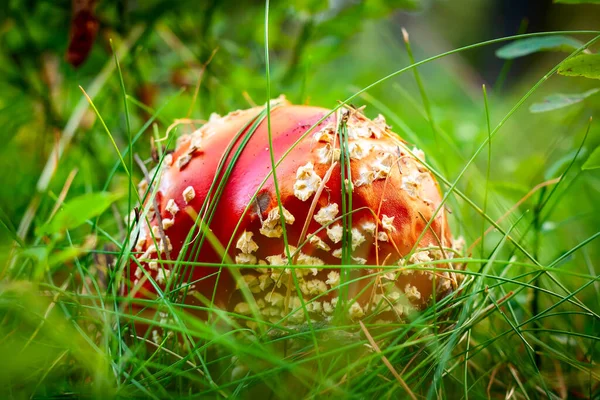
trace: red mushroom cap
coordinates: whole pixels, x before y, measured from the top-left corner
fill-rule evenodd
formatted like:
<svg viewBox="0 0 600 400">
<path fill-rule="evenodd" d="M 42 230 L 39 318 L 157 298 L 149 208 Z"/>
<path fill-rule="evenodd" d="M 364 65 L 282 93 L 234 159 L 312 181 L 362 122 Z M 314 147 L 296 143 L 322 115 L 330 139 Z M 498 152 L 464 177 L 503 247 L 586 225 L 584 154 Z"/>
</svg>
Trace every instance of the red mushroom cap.
<svg viewBox="0 0 600 400">
<path fill-rule="evenodd" d="M 403 265 L 452 258 L 455 247 L 443 208 L 425 229 L 441 202 L 440 190 L 433 176 L 421 161 L 424 153 L 414 148 L 412 155 L 404 141 L 389 129 L 382 116 L 370 121 L 358 109 L 344 108 L 336 113 L 317 107 L 292 105 L 282 100 L 272 106 L 270 120 L 274 159 L 283 159 L 276 169 L 278 187 L 284 218 L 281 218 L 273 176 L 260 186 L 271 171 L 267 120 L 264 108 L 235 111 L 223 117 L 212 117 L 206 125 L 191 134 L 180 137 L 175 152 L 166 157 L 156 179 L 155 197 L 158 210 L 149 213 L 150 226 L 142 224 L 135 248 L 137 260 L 131 265 L 131 281 L 139 287 L 135 296 L 150 296 L 155 290 L 148 276 L 163 288 L 169 279 L 182 283 L 194 282 L 193 289 L 200 297 L 211 299 L 216 285 L 214 304 L 239 314 L 251 314 L 251 308 L 239 288 L 246 284 L 263 319 L 274 322 L 287 318 L 290 323 L 300 323 L 305 319 L 291 273 L 296 273 L 296 279 L 311 317 L 316 320 L 330 319 L 339 300 L 340 270 L 321 266 L 342 264 L 342 255 L 350 258 L 344 262 L 358 266 L 349 273 L 347 313 L 352 320 L 377 313 L 384 318 L 399 316 L 411 309 L 425 307 L 434 292 L 439 296 L 451 292 L 457 282 L 450 263 L 434 265 L 449 270 L 445 273 L 407 269 Z M 216 275 L 224 256 L 215 250 L 209 236 L 228 249 L 228 255 L 236 264 L 248 264 L 239 270 L 242 280 L 237 282 L 229 268 Z M 168 252 L 169 259 L 215 264 L 210 266 L 164 263 Z M 282 219 L 294 269 L 281 267 L 288 264 L 284 243 Z M 197 230 L 196 219 L 210 226 L 210 235 Z M 342 214 L 345 205 L 352 222 Z M 163 230 L 159 229 L 159 214 Z"/>
</svg>

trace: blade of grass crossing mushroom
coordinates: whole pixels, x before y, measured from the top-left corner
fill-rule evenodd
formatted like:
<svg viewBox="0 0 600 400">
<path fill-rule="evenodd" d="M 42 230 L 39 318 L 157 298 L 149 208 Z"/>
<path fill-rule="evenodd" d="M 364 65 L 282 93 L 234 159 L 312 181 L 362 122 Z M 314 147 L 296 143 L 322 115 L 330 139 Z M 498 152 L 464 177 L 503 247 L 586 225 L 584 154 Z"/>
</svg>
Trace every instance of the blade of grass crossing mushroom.
<svg viewBox="0 0 600 400">
<path fill-rule="evenodd" d="M 220 195 L 216 195 L 213 200 L 213 190 L 218 190 L 223 188 L 234 164 L 238 157 L 241 146 L 234 155 L 222 178 L 221 173 L 225 167 L 228 158 L 236 143 L 248 127 L 252 125 L 248 133 L 249 134 L 253 133 L 257 125 L 257 119 L 261 120 L 260 117 L 263 113 L 261 112 L 242 127 L 231 141 L 220 159 L 214 178 L 194 221 L 194 227 L 202 227 L 204 223 L 207 227 L 212 219 L 209 215 L 208 221 L 200 222 L 207 215 L 216 208 Z M 191 229 L 186 238 L 178 257 L 177 262 L 174 267 L 176 272 L 180 268 L 184 258 L 188 251 L 189 246 L 193 243 L 191 260 L 196 259 L 205 238 L 205 231 L 201 230 Z M 180 278 L 178 284 L 184 283 L 187 279 L 187 271 L 188 265 L 186 261 L 184 266 L 184 270 L 178 274 Z"/>
<path fill-rule="evenodd" d="M 290 279 L 292 279 L 306 320 L 313 334 L 313 343 L 316 352 L 318 352 L 318 346 L 304 298 L 301 291 L 295 269 L 293 265 L 293 259 L 288 244 L 287 231 L 285 218 L 277 176 L 276 169 L 271 128 L 271 85 L 270 72 L 269 49 L 269 9 L 270 1 L 265 0 L 265 18 L 264 22 L 265 32 L 265 71 L 267 99 L 266 107 L 267 113 L 267 129 L 271 170 L 278 207 L 284 247 L 284 251 L 290 270 Z M 284 303 L 284 308 L 287 312 L 289 308 L 289 303 L 291 288 L 289 283 L 287 290 Z M 318 365 L 320 374 L 322 374 L 320 362 Z"/>
<path fill-rule="evenodd" d="M 265 5 L 265 19 L 264 23 L 265 31 L 265 70 L 266 84 L 267 100 L 266 104 L 267 124 L 267 132 L 269 148 L 269 154 L 271 165 L 271 172 L 273 176 L 273 180 L 282 231 L 282 236 L 284 244 L 284 252 L 288 260 L 288 264 L 290 264 L 292 259 L 288 244 L 286 222 L 282 203 L 281 202 L 281 194 L 279 189 L 279 185 L 276 172 L 276 167 L 274 157 L 273 142 L 271 128 L 271 86 L 270 73 L 269 50 L 269 0 L 266 0 Z M 293 267 L 291 269 L 293 275 L 295 275 L 295 271 Z"/>
<path fill-rule="evenodd" d="M 251 126 L 249 133 L 255 131 L 257 124 L 257 119 L 261 121 L 260 116 L 264 113 L 260 112 L 255 118 L 248 121 L 236 134 L 227 147 L 220 160 L 212 182 L 194 221 L 194 227 L 200 227 L 203 225 L 199 223 L 200 218 L 205 218 L 211 208 L 214 209 L 218 203 L 218 199 L 213 202 L 212 196 L 215 189 L 222 188 L 223 184 L 227 181 L 228 172 L 226 171 L 224 177 L 221 179 L 221 173 L 225 167 L 228 158 L 234 146 L 246 129 Z M 192 261 L 197 256 L 204 241 L 204 233 L 201 231 L 197 232 L 196 229 L 191 229 L 186 238 L 178 257 L 177 262 L 174 267 L 174 271 L 178 271 L 191 243 L 193 238 L 194 247 L 192 249 Z M 183 270 L 178 275 L 180 278 L 178 285 L 182 284 L 188 280 L 187 273 L 188 264 L 186 263 Z M 214 291 L 216 294 L 216 289 L 220 272 L 220 270 L 215 285 Z M 233 167 L 234 160 L 229 164 L 229 168 Z M 187 289 L 184 294 L 183 301 L 187 293 Z M 236 159 L 236 154 L 233 158 Z"/>
<path fill-rule="evenodd" d="M 258 127 L 265 119 L 267 112 L 264 108 L 255 119 L 251 120 L 243 127 L 238 132 L 225 151 L 217 168 L 215 176 L 196 219 L 195 224 L 197 227 L 199 220 L 203 221 L 201 225 L 209 227 L 228 179 L 236 163 L 247 143 L 255 132 Z M 189 280 L 188 273 L 188 264 L 182 262 L 193 236 L 196 235 L 192 249 L 192 255 L 191 259 L 197 259 L 200 250 L 204 242 L 207 230 L 203 229 L 196 233 L 194 228 L 188 234 L 178 258 L 175 271 L 184 263 L 184 268 L 180 276 L 180 284 L 185 281 Z M 261 320 L 254 298 L 247 288 L 243 288 L 242 293 L 251 307 L 251 311 L 257 320 Z M 219 272 L 217 275 L 211 300 L 211 308 L 214 303 L 221 272 L 223 267 L 219 264 Z M 233 154 L 232 159 L 228 164 L 227 160 L 239 138 L 243 135 L 247 128 L 248 130 Z M 222 262 L 224 262 L 228 249 L 224 249 L 222 256 Z M 241 276 L 234 276 L 238 282 L 241 282 Z M 235 275 L 238 270 L 232 270 Z M 211 192 L 215 189 L 214 196 Z M 222 176 L 221 171 L 225 169 Z M 277 107 L 278 103 L 273 106 Z M 262 328 L 262 324 L 258 326 Z"/>
<path fill-rule="evenodd" d="M 352 196 L 350 166 L 350 161 L 348 147 L 348 128 L 347 123 L 350 116 L 350 109 L 343 108 L 340 112 L 340 122 L 338 125 L 337 135 L 339 139 L 340 151 L 341 197 L 341 207 L 343 234 L 342 237 L 342 265 L 347 266 L 352 266 Z M 345 314 L 349 293 L 347 283 L 350 279 L 351 271 L 349 268 L 342 268 L 340 276 L 340 287 L 338 295 L 339 300 L 336 307 L 336 318 L 345 321 Z"/>
</svg>

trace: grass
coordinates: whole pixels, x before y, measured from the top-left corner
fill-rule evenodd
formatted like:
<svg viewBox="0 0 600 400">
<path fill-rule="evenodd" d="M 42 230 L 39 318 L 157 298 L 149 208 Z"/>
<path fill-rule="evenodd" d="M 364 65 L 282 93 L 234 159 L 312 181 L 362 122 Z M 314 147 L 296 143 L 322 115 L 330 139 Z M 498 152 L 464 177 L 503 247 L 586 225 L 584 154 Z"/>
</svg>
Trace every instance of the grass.
<svg viewBox="0 0 600 400">
<path fill-rule="evenodd" d="M 435 60 L 518 38 L 556 34 L 549 32 L 490 40 L 456 49 L 417 61 L 406 34 L 407 66 L 365 82 L 361 90 L 337 89 L 332 98 L 346 100 L 324 104 L 341 116 L 345 106 L 363 99 L 389 119 L 399 133 L 426 151 L 428 166 L 443 187 L 443 205 L 450 209 L 452 231 L 474 244 L 471 256 L 452 260 L 467 265 L 458 291 L 406 320 L 385 325 L 368 318 L 359 323 L 337 318 L 333 324 L 311 323 L 290 329 L 283 320 L 275 324 L 263 321 L 256 310 L 248 317 L 214 308 L 215 291 L 205 295 L 202 307 L 182 304 L 191 283 L 185 278 L 192 267 L 209 266 L 199 261 L 161 260 L 182 273 L 162 290 L 155 282 L 157 300 L 133 300 L 122 295 L 132 254 L 129 240 L 137 235 L 134 223 L 121 228 L 108 203 L 102 213 L 93 214 L 84 207 L 75 211 L 86 217 L 83 226 L 65 226 L 49 234 L 38 228 L 55 217 L 53 210 L 72 204 L 79 193 L 101 191 L 128 193 L 113 210 L 125 214 L 138 202 L 134 156 L 148 153 L 143 143 L 148 128 L 159 122 L 161 132 L 177 117 L 170 105 L 192 111 L 196 100 L 216 95 L 195 89 L 191 99 L 179 90 L 153 111 L 128 91 L 127 67 L 120 67 L 129 54 L 116 52 L 112 66 L 97 76 L 98 85 L 88 98 L 100 124 L 95 131 L 118 154 L 102 152 L 105 180 L 86 188 L 63 179 L 64 187 L 47 191 L 51 179 L 44 172 L 42 189 L 19 218 L 25 224 L 18 230 L 3 209 L 0 220 L 10 240 L 0 288 L 0 345 L 5 361 L 0 380 L 4 397 L 193 398 L 263 397 L 274 398 L 324 397 L 341 398 L 592 398 L 600 396 L 600 371 L 598 361 L 600 322 L 600 278 L 593 262 L 598 259 L 598 176 L 580 169 L 582 152 L 598 141 L 598 131 L 589 116 L 598 110 L 598 102 L 572 113 L 564 134 L 574 138 L 561 146 L 545 137 L 559 117 L 552 113 L 536 119 L 521 108 L 549 84 L 564 57 L 516 97 L 483 91 L 479 102 L 444 104 L 453 111 L 439 110 L 437 89 L 428 85 L 428 69 Z M 191 250 L 197 255 L 201 246 L 211 245 L 223 255 L 218 275 L 226 268 L 239 278 L 243 265 L 235 265 L 227 255 L 232 243 L 218 243 L 208 230 L 228 177 L 243 148 L 231 145 L 221 159 L 219 171 L 197 216 L 198 238 Z M 527 161 L 527 152 L 544 155 L 537 148 L 573 155 L 551 178 L 543 175 L 557 166 Z M 275 75 L 271 74 L 268 1 L 265 16 L 265 97 L 270 100 Z M 271 149 L 270 114 L 278 103 L 268 104 L 239 136 L 242 142 L 249 140 L 259 122 L 267 121 Z M 352 196 L 343 196 L 341 220 L 345 228 L 344 242 L 348 243 L 353 212 Z M 531 177 L 501 171 L 516 156 L 523 158 Z M 345 124 L 339 123 L 342 174 L 349 174 Z M 352 282 L 350 253 L 344 252 L 340 293 Z M 592 38 L 567 59 L 594 45 L 600 37 L 596 31 L 572 31 L 560 34 L 585 35 Z M 458 133 L 465 122 L 478 126 L 467 146 Z M 290 149 L 278 161 L 270 150 L 272 169 L 262 182 L 277 181 L 276 168 L 289 153 Z M 415 271 L 441 271 L 443 261 L 406 266 Z M 53 165 L 53 152 L 48 162 L 60 177 L 75 172 L 62 161 Z M 300 90 L 303 94 L 319 76 L 305 73 Z M 400 95 L 419 112 L 412 113 L 395 104 Z M 516 146 L 523 131 L 532 132 L 529 146 Z M 150 316 L 130 312 L 133 301 L 150 311 Z M 197 320 L 184 311 L 207 311 L 208 321 Z M 63 131 L 61 150 L 73 139 L 74 129 Z M 125 103 L 110 105 L 110 85 Z M 151 336 L 153 330 L 169 332 L 156 343 Z M 193 123 L 180 125 L 172 134 L 196 128 Z M 253 332 L 239 322 L 254 321 L 260 328 Z M 135 323 L 152 326 L 142 337 Z M 308 313 L 306 306 L 315 297 L 291 312 Z M 166 137 L 165 149 L 174 147 L 174 136 Z M 117 79 L 106 83 L 111 70 L 117 70 Z M 78 106 L 72 117 L 80 120 L 84 114 Z M 147 218 L 148 206 L 138 212 L 140 219 Z M 254 296 L 246 289 L 244 296 L 252 305 Z M 131 41 L 141 40 L 139 31 L 133 31 Z M 391 269 L 382 266 L 371 278 Z M 160 179 L 156 171 L 148 173 L 151 180 Z M 145 118 L 135 117 L 136 111 L 149 113 Z M 29 222 L 38 227 L 27 235 Z M 301 267 L 290 268 L 292 279 Z M 288 259 L 295 259 L 286 246 Z"/>
</svg>

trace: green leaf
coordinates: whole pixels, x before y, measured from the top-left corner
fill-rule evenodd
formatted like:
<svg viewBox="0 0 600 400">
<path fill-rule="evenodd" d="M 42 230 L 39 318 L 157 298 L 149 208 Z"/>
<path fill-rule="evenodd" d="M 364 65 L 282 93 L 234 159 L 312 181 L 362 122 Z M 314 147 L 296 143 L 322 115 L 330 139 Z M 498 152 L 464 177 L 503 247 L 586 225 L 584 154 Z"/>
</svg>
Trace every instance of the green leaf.
<svg viewBox="0 0 600 400">
<path fill-rule="evenodd" d="M 52 234 L 75 228 L 83 224 L 88 220 L 101 214 L 115 201 L 122 195 L 120 194 L 105 192 L 85 194 L 75 198 L 68 202 L 56 215 L 51 221 L 40 229 L 42 234 Z"/>
<path fill-rule="evenodd" d="M 556 36 L 535 37 L 517 40 L 498 49 L 495 53 L 497 57 L 504 59 L 512 59 L 542 51 L 557 51 L 570 52 L 584 45 L 579 41 L 570 37 L 558 35 Z"/>
<path fill-rule="evenodd" d="M 577 94 L 565 94 L 559 93 L 553 94 L 544 98 L 543 102 L 532 104 L 529 109 L 531 113 L 540 113 L 567 107 L 581 102 L 588 97 L 599 92 L 600 92 L 600 88 L 594 88 L 583 93 Z"/>
<path fill-rule="evenodd" d="M 554 0 L 554 3 L 571 4 L 600 4 L 600 0 Z"/>
<path fill-rule="evenodd" d="M 582 54 L 566 60 L 562 63 L 558 70 L 558 73 L 565 76 L 579 76 L 594 79 L 600 79 L 600 54 Z"/>
<path fill-rule="evenodd" d="M 599 146 L 591 153 L 589 157 L 583 165 L 581 170 L 587 170 L 596 169 L 600 168 L 600 146 Z"/>
</svg>

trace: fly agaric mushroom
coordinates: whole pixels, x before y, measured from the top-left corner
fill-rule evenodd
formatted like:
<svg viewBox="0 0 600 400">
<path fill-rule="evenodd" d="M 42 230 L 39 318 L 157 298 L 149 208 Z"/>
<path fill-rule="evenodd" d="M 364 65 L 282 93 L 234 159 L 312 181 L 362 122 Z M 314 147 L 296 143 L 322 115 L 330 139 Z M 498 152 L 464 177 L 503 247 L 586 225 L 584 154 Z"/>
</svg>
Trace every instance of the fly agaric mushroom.
<svg viewBox="0 0 600 400">
<path fill-rule="evenodd" d="M 135 244 L 136 259 L 131 265 L 130 278 L 136 297 L 152 296 L 156 284 L 163 289 L 170 279 L 170 291 L 182 285 L 188 289 L 186 302 L 204 299 L 205 304 L 215 293 L 214 305 L 238 314 L 249 315 L 255 310 L 265 321 L 298 324 L 306 319 L 296 287 L 300 290 L 311 320 L 331 320 L 338 302 L 341 269 L 322 266 L 352 264 L 347 285 L 346 315 L 354 321 L 375 313 L 385 319 L 397 318 L 411 309 L 424 309 L 435 293 L 438 298 L 456 289 L 457 278 L 450 262 L 435 264 L 445 272 L 408 269 L 404 265 L 451 258 L 460 244 L 452 239 L 444 208 L 434 216 L 441 201 L 440 190 L 433 176 L 421 161 L 425 155 L 418 149 L 409 150 L 405 142 L 389 129 L 382 115 L 370 121 L 360 110 L 349 107 L 335 113 L 323 108 L 293 105 L 281 99 L 272 103 L 270 121 L 274 160 L 283 159 L 276 169 L 277 189 L 272 175 L 260 186 L 271 170 L 266 109 L 260 107 L 230 113 L 223 117 L 212 115 L 209 122 L 191 134 L 180 137 L 175 151 L 165 157 L 153 186 L 144 181 L 140 187 L 156 200 L 147 200 L 148 218 L 141 228 Z M 226 255 L 237 264 L 244 264 L 235 280 L 233 269 L 218 270 Z M 228 250 L 225 256 L 215 243 Z M 203 264 L 188 265 L 185 261 L 193 261 Z M 161 262 L 168 258 L 182 262 Z"/>
</svg>

